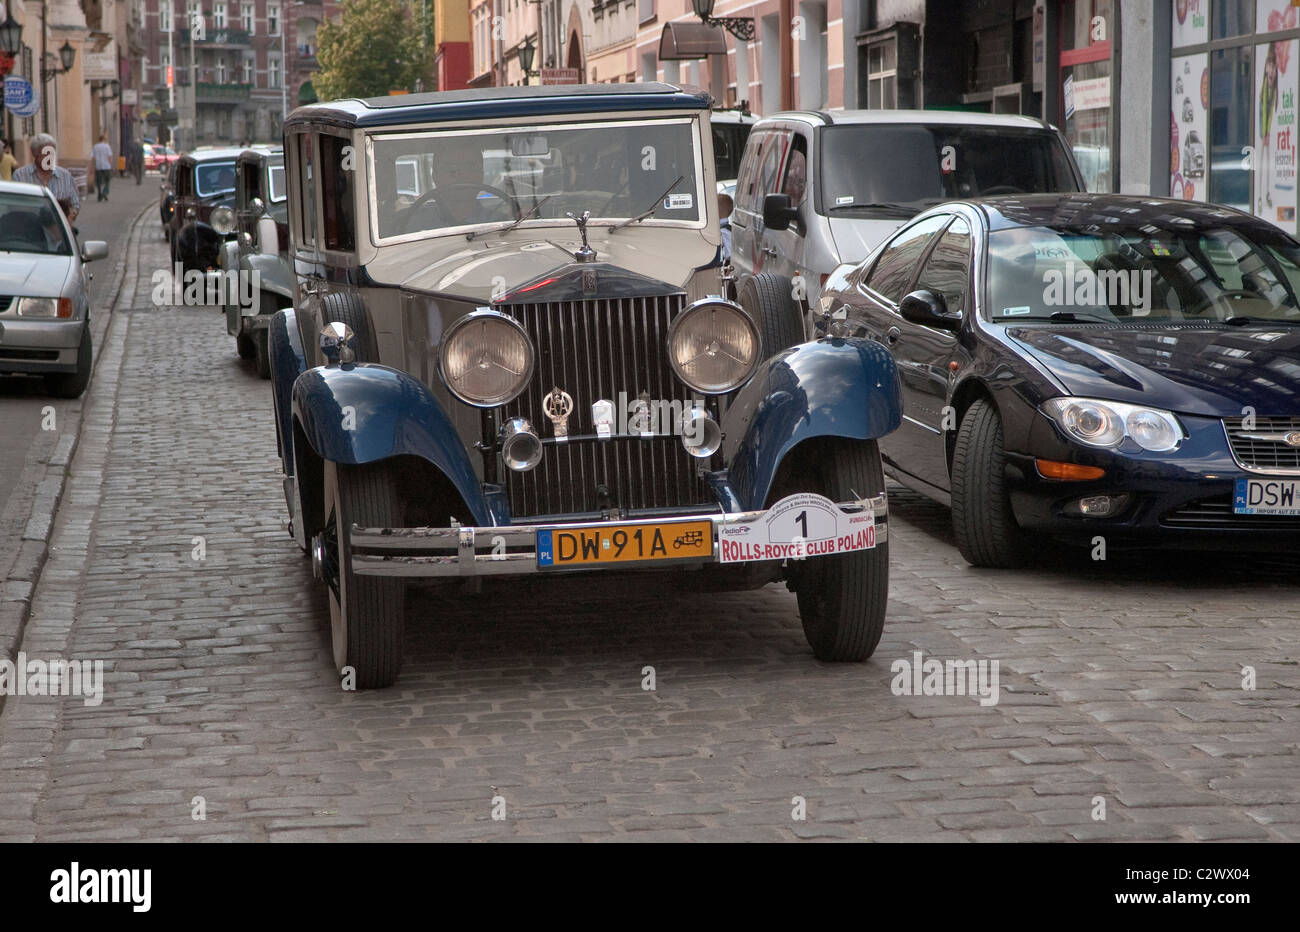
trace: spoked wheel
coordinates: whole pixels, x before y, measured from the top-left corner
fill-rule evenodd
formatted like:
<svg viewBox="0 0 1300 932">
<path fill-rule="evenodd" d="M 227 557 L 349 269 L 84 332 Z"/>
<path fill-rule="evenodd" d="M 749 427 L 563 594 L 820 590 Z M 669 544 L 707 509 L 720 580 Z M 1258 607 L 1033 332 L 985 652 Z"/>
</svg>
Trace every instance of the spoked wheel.
<svg viewBox="0 0 1300 932">
<path fill-rule="evenodd" d="M 341 675 L 347 666 L 354 669 L 357 688 L 380 688 L 392 685 L 400 672 L 404 623 L 404 583 L 399 579 L 354 574 L 346 530 L 353 524 L 365 527 L 392 527 L 398 525 L 395 485 L 390 469 L 384 465 L 346 466 L 327 461 L 324 466 L 324 526 L 312 545 L 315 570 L 327 584 L 334 658 Z"/>
<path fill-rule="evenodd" d="M 863 661 L 872 655 L 882 635 L 887 608 L 889 571 L 888 540 L 868 549 L 789 562 L 787 573 L 797 599 L 805 635 L 819 661 Z M 885 488 L 883 471 L 876 441 L 836 440 L 818 448 L 817 455 L 806 457 L 806 471 L 801 470 L 805 485 L 836 502 L 879 496 Z"/>
</svg>

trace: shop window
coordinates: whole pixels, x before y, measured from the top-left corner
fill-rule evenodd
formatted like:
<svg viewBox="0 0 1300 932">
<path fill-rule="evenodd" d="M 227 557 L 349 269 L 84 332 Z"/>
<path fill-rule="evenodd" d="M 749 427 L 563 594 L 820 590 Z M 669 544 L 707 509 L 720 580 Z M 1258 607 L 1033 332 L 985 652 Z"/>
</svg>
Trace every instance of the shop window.
<svg viewBox="0 0 1300 932">
<path fill-rule="evenodd" d="M 1218 39 L 1242 35 L 1252 31 L 1254 16 L 1255 0 L 1216 0 L 1211 6 L 1211 39 Z"/>
<path fill-rule="evenodd" d="M 1214 91 L 1208 116 L 1210 140 L 1209 147 L 1209 200 L 1248 211 L 1251 207 L 1251 182 L 1250 161 L 1243 156 L 1252 142 L 1252 116 L 1255 100 L 1253 91 L 1254 73 L 1252 47 L 1245 46 L 1210 52 L 1210 83 Z"/>
</svg>

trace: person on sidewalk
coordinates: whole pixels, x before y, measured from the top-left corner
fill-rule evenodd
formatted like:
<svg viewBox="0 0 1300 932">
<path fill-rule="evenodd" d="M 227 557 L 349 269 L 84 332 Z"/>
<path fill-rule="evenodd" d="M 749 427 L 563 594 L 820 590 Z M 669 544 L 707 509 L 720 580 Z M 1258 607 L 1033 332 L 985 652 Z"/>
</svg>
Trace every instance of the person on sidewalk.
<svg viewBox="0 0 1300 932">
<path fill-rule="evenodd" d="M 57 164 L 57 145 L 53 136 L 41 132 L 29 139 L 32 162 L 16 169 L 13 174 L 13 181 L 40 185 L 47 188 L 58 202 L 69 222 L 74 222 L 80 210 L 80 200 L 77 189 L 77 185 L 70 172 Z"/>
<path fill-rule="evenodd" d="M 3 141 L 2 153 L 0 156 L 0 180 L 10 181 L 13 180 L 13 172 L 17 167 L 18 163 L 12 152 L 12 144 L 7 140 Z"/>
<path fill-rule="evenodd" d="M 107 140 L 107 133 L 101 133 L 99 140 L 92 148 L 92 155 L 95 166 L 97 201 L 107 201 L 114 160 L 111 147 Z"/>
</svg>

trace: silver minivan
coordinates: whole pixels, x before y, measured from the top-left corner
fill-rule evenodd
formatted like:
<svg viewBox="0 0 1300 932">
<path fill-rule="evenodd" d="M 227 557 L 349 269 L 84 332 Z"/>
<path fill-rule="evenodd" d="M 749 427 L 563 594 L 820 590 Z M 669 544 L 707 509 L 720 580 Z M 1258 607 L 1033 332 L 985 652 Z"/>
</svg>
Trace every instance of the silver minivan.
<svg viewBox="0 0 1300 932">
<path fill-rule="evenodd" d="M 773 341 L 803 342 L 800 321 L 817 302 L 823 282 L 840 263 L 858 263 L 896 228 L 921 211 L 945 200 L 1002 194 L 1086 191 L 1085 182 L 1062 134 L 1051 125 L 1031 117 L 934 111 L 866 111 L 781 113 L 759 120 L 749 137 L 741 163 L 732 216 L 732 260 L 741 303 L 753 314 L 761 304 L 781 303 L 781 311 L 769 307 L 764 317 L 791 321 L 785 332 L 770 335 Z"/>
</svg>

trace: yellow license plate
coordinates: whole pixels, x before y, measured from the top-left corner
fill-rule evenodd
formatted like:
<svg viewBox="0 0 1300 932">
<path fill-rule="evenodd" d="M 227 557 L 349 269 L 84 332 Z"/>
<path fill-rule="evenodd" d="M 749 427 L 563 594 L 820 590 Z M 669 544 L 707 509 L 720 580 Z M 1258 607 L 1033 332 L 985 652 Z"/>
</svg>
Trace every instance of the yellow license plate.
<svg viewBox="0 0 1300 932">
<path fill-rule="evenodd" d="M 666 524 L 656 523 L 617 526 L 595 525 L 541 530 L 537 532 L 538 567 L 549 568 L 598 564 L 708 558 L 712 556 L 712 523 L 707 520 Z"/>
</svg>

